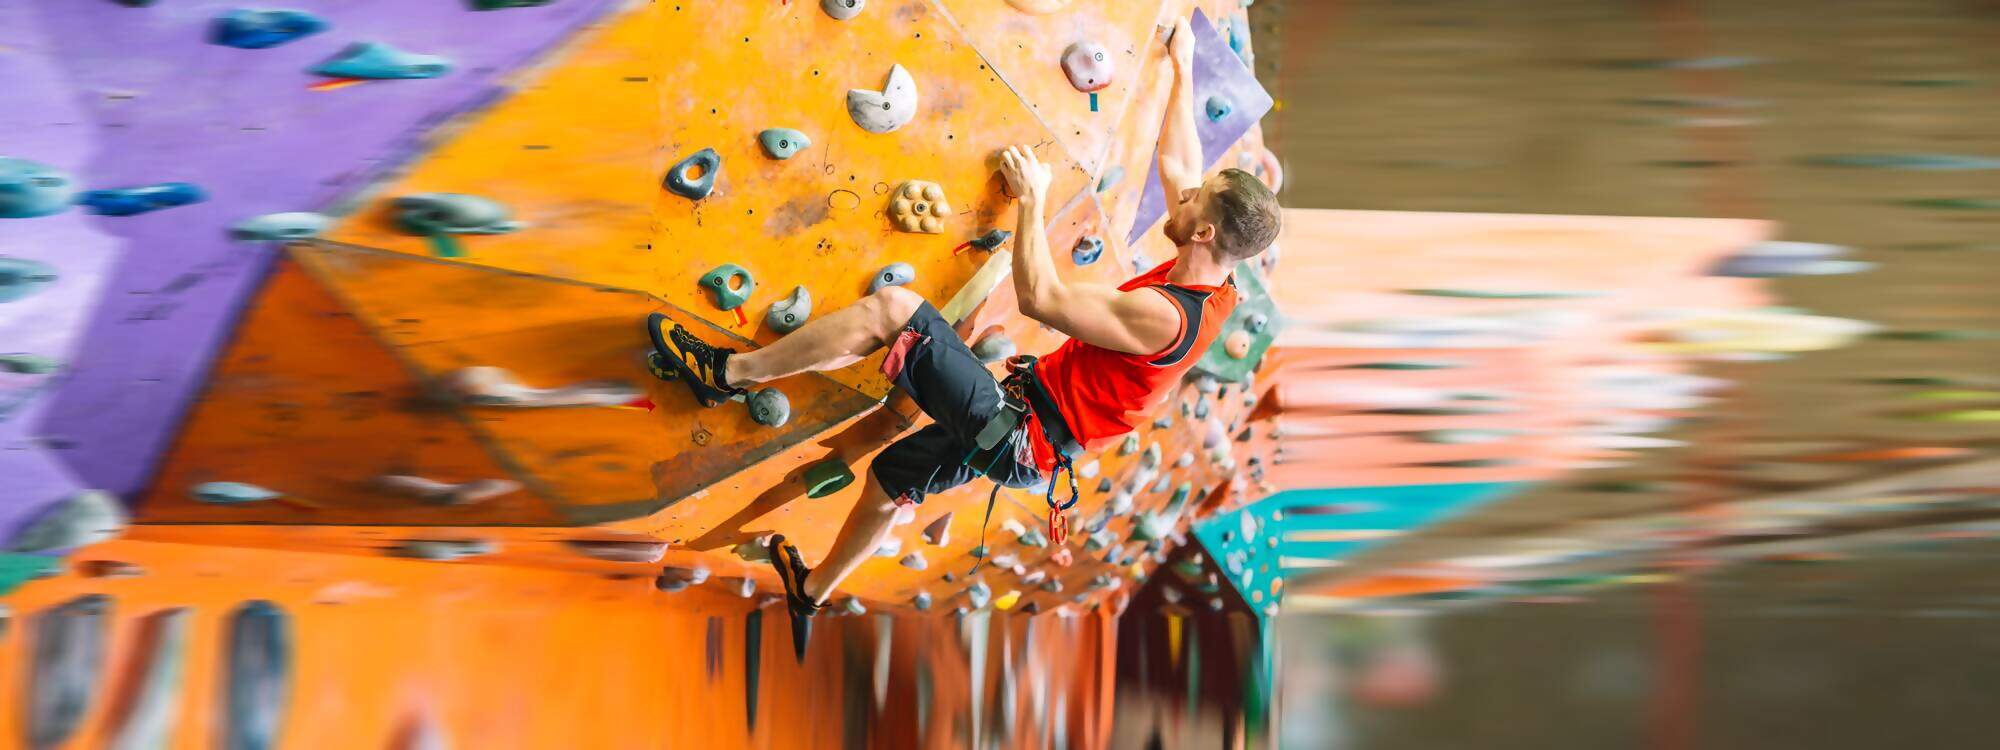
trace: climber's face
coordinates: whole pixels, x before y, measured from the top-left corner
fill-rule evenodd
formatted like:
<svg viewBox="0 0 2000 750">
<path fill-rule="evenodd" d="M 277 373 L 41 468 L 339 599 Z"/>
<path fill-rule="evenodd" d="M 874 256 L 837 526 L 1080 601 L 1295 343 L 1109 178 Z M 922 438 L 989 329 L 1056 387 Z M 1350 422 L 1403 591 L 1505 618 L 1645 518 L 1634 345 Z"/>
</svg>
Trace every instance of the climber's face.
<svg viewBox="0 0 2000 750">
<path fill-rule="evenodd" d="M 1184 189 L 1176 200 L 1163 227 L 1164 234 L 1179 247 L 1208 244 L 1214 240 L 1216 229 L 1210 205 L 1214 192 L 1217 188 L 1218 178 L 1211 178 L 1199 187 Z"/>
</svg>

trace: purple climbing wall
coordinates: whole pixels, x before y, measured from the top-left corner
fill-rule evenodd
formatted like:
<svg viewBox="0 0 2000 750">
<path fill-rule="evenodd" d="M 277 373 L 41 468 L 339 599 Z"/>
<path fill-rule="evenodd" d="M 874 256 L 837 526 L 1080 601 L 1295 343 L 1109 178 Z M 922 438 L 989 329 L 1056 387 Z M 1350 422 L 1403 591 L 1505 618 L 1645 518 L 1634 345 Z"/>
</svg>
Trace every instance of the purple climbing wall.
<svg viewBox="0 0 2000 750">
<path fill-rule="evenodd" d="M 1196 10 L 1189 23 L 1198 41 L 1194 55 L 1194 103 L 1198 135 L 1203 148 L 1203 169 L 1207 169 L 1252 128 L 1273 105 L 1273 100 L 1202 11 Z M 1127 244 L 1134 244 L 1165 214 L 1166 202 L 1160 183 L 1157 157 L 1149 161 L 1151 166 L 1134 222 L 1128 233 Z M 1204 113 L 1206 101 L 1217 95 L 1228 101 L 1232 109 L 1229 115 L 1219 120 L 1212 120 Z"/>
<path fill-rule="evenodd" d="M 446 118 L 494 98 L 502 76 L 530 62 L 615 4 L 614 0 L 565 0 L 542 7 L 475 12 L 466 0 L 296 0 L 283 6 L 312 12 L 331 24 L 328 30 L 273 49 L 241 50 L 207 43 L 210 19 L 240 2 L 177 0 L 139 9 L 103 0 L 21 0 L 0 3 L 0 154 L 66 169 L 82 189 L 124 187 L 168 181 L 194 182 L 209 193 L 207 202 L 128 217 L 94 216 L 77 209 L 46 218 L 0 219 L 0 255 L 35 259 L 56 266 L 60 280 L 33 297 L 0 305 L 0 353 L 30 353 L 55 359 L 63 369 L 53 376 L 6 375 L 0 382 L 0 406 L 18 402 L 0 421 L 0 539 L 25 517 L 83 485 L 130 495 L 142 486 L 202 381 L 207 366 L 274 256 L 271 247 L 229 241 L 224 228 L 241 219 L 270 212 L 323 210 L 424 147 L 423 136 Z M 408 51 L 446 56 L 456 67 L 440 79 L 366 82 L 322 91 L 307 69 L 357 41 L 380 41 Z"/>
</svg>

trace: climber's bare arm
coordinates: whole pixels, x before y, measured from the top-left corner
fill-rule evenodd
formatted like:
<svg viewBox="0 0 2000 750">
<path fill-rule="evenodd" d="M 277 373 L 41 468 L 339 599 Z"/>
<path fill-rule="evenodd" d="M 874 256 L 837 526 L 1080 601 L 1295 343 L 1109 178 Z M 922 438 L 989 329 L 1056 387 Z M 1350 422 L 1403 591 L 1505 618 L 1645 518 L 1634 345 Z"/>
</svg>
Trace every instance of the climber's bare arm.
<svg viewBox="0 0 2000 750">
<path fill-rule="evenodd" d="M 1186 18 L 1177 21 L 1167 43 L 1174 71 L 1174 82 L 1163 119 L 1158 151 L 1158 166 L 1162 185 L 1167 196 L 1180 196 L 1185 189 L 1201 187 L 1204 156 L 1196 129 L 1192 75 L 1192 59 L 1195 40 Z"/>
<path fill-rule="evenodd" d="M 1179 314 L 1173 303 L 1152 289 L 1124 292 L 1108 285 L 1068 282 L 1060 276 L 1044 230 L 1046 195 L 1051 175 L 1050 167 L 1039 162 L 1030 148 L 1016 145 L 1002 154 L 1002 171 L 1012 192 L 1020 198 L 1012 273 L 1020 312 L 1030 318 L 1046 324 L 1075 339 L 1101 347 L 1130 353 L 1145 354 L 1165 349 L 1179 333 Z"/>
</svg>

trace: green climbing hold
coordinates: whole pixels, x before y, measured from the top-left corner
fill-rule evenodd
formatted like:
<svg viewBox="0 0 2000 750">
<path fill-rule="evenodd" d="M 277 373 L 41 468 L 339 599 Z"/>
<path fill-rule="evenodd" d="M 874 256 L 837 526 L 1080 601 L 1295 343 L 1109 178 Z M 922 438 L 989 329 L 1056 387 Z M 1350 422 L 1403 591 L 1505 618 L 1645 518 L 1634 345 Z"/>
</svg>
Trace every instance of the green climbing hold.
<svg viewBox="0 0 2000 750">
<path fill-rule="evenodd" d="M 40 554 L 22 554 L 0 553 L 0 597 L 8 596 L 27 581 L 56 575 L 61 572 L 60 559 Z"/>
<path fill-rule="evenodd" d="M 721 170 L 721 157 L 711 148 L 705 148 L 673 165 L 669 170 L 664 181 L 665 187 L 676 194 L 694 201 L 702 200 L 710 195 Z M 696 170 L 700 172 L 699 177 L 690 177 L 690 173 Z"/>
<path fill-rule="evenodd" d="M 850 468 L 839 459 L 829 458 L 813 464 L 804 471 L 804 482 L 807 488 L 806 495 L 811 498 L 822 498 L 838 492 L 852 483 L 855 477 Z"/>
<path fill-rule="evenodd" d="M 755 289 L 754 279 L 746 269 L 733 263 L 725 263 L 702 276 L 699 282 L 702 287 L 709 291 L 717 308 L 724 310 L 732 310 L 744 304 Z"/>
<path fill-rule="evenodd" d="M 811 146 L 811 139 L 799 130 L 788 128 L 772 128 L 761 131 L 758 135 L 759 143 L 767 155 L 776 160 L 785 160 Z"/>
<path fill-rule="evenodd" d="M 54 372 L 61 366 L 54 359 L 44 356 L 29 354 L 0 354 L 0 371 L 19 374 L 28 374 L 32 375 L 49 374 Z"/>
<path fill-rule="evenodd" d="M 511 220 L 508 209 L 497 202 L 479 196 L 453 193 L 420 193 L 397 198 L 392 203 L 398 228 L 411 235 L 431 238 L 438 257 L 460 257 L 463 253 L 451 235 L 488 235 L 509 233 L 518 230 L 523 224 Z"/>
<path fill-rule="evenodd" d="M 1802 160 L 1805 164 L 1816 166 L 1934 171 L 1963 171 L 2000 169 L 2000 158 L 1954 154 L 1916 153 L 1868 153 L 1862 154 L 1827 155 L 1808 157 Z"/>
</svg>

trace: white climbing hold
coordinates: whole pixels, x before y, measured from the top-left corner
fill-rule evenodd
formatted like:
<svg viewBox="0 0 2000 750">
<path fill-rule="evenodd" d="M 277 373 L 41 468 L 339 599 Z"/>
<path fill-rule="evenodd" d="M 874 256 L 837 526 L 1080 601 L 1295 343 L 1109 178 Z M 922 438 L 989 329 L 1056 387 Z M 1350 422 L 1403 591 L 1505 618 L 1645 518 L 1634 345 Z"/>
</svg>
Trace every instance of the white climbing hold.
<svg viewBox="0 0 2000 750">
<path fill-rule="evenodd" d="M 444 384 L 459 400 L 476 406 L 534 408 L 623 405 L 639 398 L 642 392 L 625 382 L 605 380 L 587 381 L 557 388 L 533 388 L 520 383 L 513 374 L 502 368 L 474 365 L 445 375 Z"/>
<path fill-rule="evenodd" d="M 1094 92 L 1108 87 L 1114 80 L 1115 64 L 1103 46 L 1093 41 L 1081 41 L 1071 44 L 1063 53 L 1061 65 L 1073 87 L 1082 92 Z"/>
<path fill-rule="evenodd" d="M 225 481 L 202 483 L 191 488 L 191 494 L 200 501 L 213 504 L 241 504 L 264 501 L 282 497 L 282 493 L 252 484 Z"/>
<path fill-rule="evenodd" d="M 893 132 L 909 122 L 914 116 L 919 101 L 914 80 L 904 67 L 898 64 L 892 66 L 882 90 L 849 89 L 847 103 L 849 114 L 858 126 L 872 133 L 884 133 Z"/>
<path fill-rule="evenodd" d="M 667 542 L 608 540 L 566 540 L 565 544 L 573 550 L 586 556 L 611 562 L 630 563 L 656 563 L 662 558 L 668 546 Z"/>
<path fill-rule="evenodd" d="M 875 557 L 890 558 L 896 557 L 900 554 L 902 542 L 900 538 L 890 537 L 874 552 Z"/>
<path fill-rule="evenodd" d="M 921 533 L 923 539 L 929 544 L 936 546 L 943 546 L 949 543 L 949 529 L 952 517 L 952 513 L 947 513 L 925 526 Z"/>
<path fill-rule="evenodd" d="M 437 505 L 470 505 L 518 491 L 521 486 L 518 482 L 505 479 L 489 479 L 475 480 L 459 483 L 448 483 L 412 475 L 385 475 L 377 478 L 376 483 L 381 488 L 403 494 Z"/>
<path fill-rule="evenodd" d="M 100 490 L 85 490 L 74 494 L 46 511 L 33 522 L 16 534 L 8 546 L 9 552 L 35 554 L 78 548 L 107 540 L 121 534 L 129 520 L 121 503 L 110 493 Z"/>
<path fill-rule="evenodd" d="M 435 561 L 453 561 L 470 557 L 490 554 L 498 550 L 498 544 L 484 540 L 426 540 L 414 539 L 405 541 L 392 551 L 399 556 Z"/>
<path fill-rule="evenodd" d="M 860 14 L 865 7 L 865 0 L 821 0 L 821 8 L 828 16 L 841 21 L 849 20 Z"/>
</svg>

